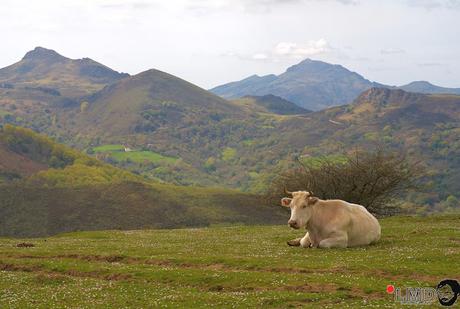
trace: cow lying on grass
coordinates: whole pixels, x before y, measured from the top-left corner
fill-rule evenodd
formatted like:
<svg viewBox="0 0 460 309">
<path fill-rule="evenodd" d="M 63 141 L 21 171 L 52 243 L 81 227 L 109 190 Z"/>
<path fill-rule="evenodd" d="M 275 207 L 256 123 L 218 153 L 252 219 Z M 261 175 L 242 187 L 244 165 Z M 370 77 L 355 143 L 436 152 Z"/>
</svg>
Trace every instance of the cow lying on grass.
<svg viewBox="0 0 460 309">
<path fill-rule="evenodd" d="M 379 240 L 381 233 L 381 229 L 379 223 L 376 218 L 361 205 L 353 204 L 340 200 L 322 200 L 305 191 L 290 192 L 286 191 L 286 193 L 292 195 L 292 198 L 285 197 L 281 201 L 282 206 L 291 208 L 291 216 L 288 222 L 289 226 L 295 229 L 306 228 L 307 232 L 304 237 L 288 241 L 288 245 L 293 246 L 300 246 L 306 248 L 331 248 L 335 247 L 340 248 L 368 245 Z"/>
</svg>

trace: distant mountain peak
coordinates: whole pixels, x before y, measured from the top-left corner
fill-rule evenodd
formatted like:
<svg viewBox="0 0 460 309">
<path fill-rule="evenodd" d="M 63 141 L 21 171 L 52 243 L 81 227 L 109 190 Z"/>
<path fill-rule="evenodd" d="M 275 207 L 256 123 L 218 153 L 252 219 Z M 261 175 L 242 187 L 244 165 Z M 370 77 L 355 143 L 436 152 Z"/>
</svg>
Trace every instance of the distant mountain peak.
<svg viewBox="0 0 460 309">
<path fill-rule="evenodd" d="M 327 63 L 322 61 L 310 59 L 311 58 L 307 58 L 297 64 L 293 65 L 286 70 L 286 72 L 305 71 L 309 71 L 317 73 L 326 70 L 341 70 L 350 71 L 340 65 Z"/>
<path fill-rule="evenodd" d="M 423 93 L 436 93 L 455 94 L 459 95 L 460 93 L 460 88 L 448 88 L 435 85 L 427 81 L 420 80 L 422 81 L 414 81 L 408 84 L 398 87 L 399 88 L 404 90 L 407 91 Z"/>
<path fill-rule="evenodd" d="M 89 58 L 77 59 L 73 59 L 65 57 L 53 50 L 42 47 L 37 47 L 26 53 L 22 60 L 3 68 L 0 68 L 0 82 L 14 85 L 20 87 L 42 87 L 51 88 L 61 93 L 62 96 L 74 98 L 94 93 L 100 90 L 104 87 L 128 76 L 127 74 L 117 72 L 108 67 Z"/>
<path fill-rule="evenodd" d="M 414 81 L 408 84 L 409 85 L 422 85 L 431 86 L 435 86 L 435 85 L 427 81 L 421 80 L 419 81 Z"/>
<path fill-rule="evenodd" d="M 36 47 L 34 50 L 27 52 L 25 56 L 24 55 L 23 60 L 40 60 L 55 61 L 59 61 L 65 60 L 69 59 L 59 54 L 55 51 L 50 49 L 48 49 L 41 47 Z"/>
<path fill-rule="evenodd" d="M 271 94 L 278 96 L 309 110 L 318 110 L 333 106 L 345 104 L 352 102 L 361 92 L 375 86 L 386 86 L 374 83 L 366 79 L 362 76 L 338 64 L 333 64 L 308 58 L 290 67 L 283 73 L 279 75 L 268 75 L 260 77 L 254 75 L 242 80 L 218 86 L 210 90 L 214 93 L 228 99 L 239 98 L 249 95 L 261 96 Z"/>
</svg>

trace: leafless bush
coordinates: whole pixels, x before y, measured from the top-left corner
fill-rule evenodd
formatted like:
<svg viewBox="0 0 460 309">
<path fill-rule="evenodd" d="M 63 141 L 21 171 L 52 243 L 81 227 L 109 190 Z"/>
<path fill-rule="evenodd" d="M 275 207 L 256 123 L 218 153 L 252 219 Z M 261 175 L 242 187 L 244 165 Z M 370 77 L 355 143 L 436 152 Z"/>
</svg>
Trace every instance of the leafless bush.
<svg viewBox="0 0 460 309">
<path fill-rule="evenodd" d="M 371 151 L 357 150 L 350 154 L 346 154 L 344 160 L 336 161 L 324 158 L 314 162 L 306 163 L 298 160 L 299 166 L 281 173 L 273 182 L 266 196 L 271 203 L 279 203 L 279 199 L 284 195 L 284 187 L 291 191 L 304 190 L 312 192 L 321 199 L 340 199 L 365 206 L 371 212 L 380 216 L 385 216 L 397 213 L 399 209 L 397 201 L 406 191 L 417 187 L 417 180 L 422 176 L 422 170 L 418 163 L 411 162 L 404 154 L 386 151 L 381 148 Z"/>
</svg>

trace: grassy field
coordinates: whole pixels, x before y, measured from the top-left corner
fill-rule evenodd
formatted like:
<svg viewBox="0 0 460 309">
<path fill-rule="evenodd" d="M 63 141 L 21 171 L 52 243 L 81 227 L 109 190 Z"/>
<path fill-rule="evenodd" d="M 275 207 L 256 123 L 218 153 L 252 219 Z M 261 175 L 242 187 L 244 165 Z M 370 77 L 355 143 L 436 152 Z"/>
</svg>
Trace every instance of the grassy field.
<svg viewBox="0 0 460 309">
<path fill-rule="evenodd" d="M 399 287 L 434 287 L 441 280 L 447 278 L 460 279 L 460 215 L 438 217 L 395 217 L 382 220 L 383 237 L 379 243 L 370 247 L 324 250 L 287 247 L 286 240 L 299 236 L 302 232 L 291 230 L 286 226 L 245 226 L 215 227 L 198 229 L 83 232 L 59 235 L 45 239 L 0 239 L 0 308 L 92 308 L 203 307 L 212 306 L 234 308 L 256 307 L 260 308 L 313 307 L 357 307 L 365 304 L 380 307 L 397 307 L 392 295 L 386 294 L 385 289 L 389 283 Z M 34 243 L 35 247 L 21 248 L 16 246 L 20 242 Z"/>
<path fill-rule="evenodd" d="M 95 153 L 108 152 L 120 151 L 124 151 L 124 147 L 123 145 L 115 144 L 107 144 L 109 145 L 104 145 L 95 147 L 92 149 Z"/>
<path fill-rule="evenodd" d="M 177 161 L 176 158 L 164 156 L 160 154 L 150 151 L 132 151 L 130 152 L 114 152 L 110 155 L 116 160 L 119 161 L 123 161 L 130 160 L 137 163 L 149 162 L 154 163 L 158 163 L 162 162 L 167 163 L 173 163 Z"/>
</svg>

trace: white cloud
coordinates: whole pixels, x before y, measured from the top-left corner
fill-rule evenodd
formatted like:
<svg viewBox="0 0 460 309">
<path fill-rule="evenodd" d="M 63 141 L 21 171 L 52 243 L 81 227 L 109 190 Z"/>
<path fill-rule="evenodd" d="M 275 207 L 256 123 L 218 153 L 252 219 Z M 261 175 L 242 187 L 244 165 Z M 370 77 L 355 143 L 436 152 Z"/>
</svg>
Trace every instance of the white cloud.
<svg viewBox="0 0 460 309">
<path fill-rule="evenodd" d="M 422 7 L 428 9 L 435 9 L 439 8 L 450 9 L 460 9 L 460 0 L 407 0 L 407 2 L 409 6 L 418 7 Z"/>
<path fill-rule="evenodd" d="M 424 62 L 416 64 L 421 67 L 435 67 L 444 66 L 444 64 L 443 63 L 435 62 Z"/>
<path fill-rule="evenodd" d="M 253 55 L 252 54 L 252 59 L 257 60 L 266 60 L 270 57 L 266 54 L 264 53 L 257 53 Z"/>
<path fill-rule="evenodd" d="M 229 52 L 222 54 L 222 56 L 229 57 L 235 57 L 242 60 L 259 61 L 265 61 L 278 62 L 282 60 L 296 59 L 300 60 L 314 56 L 327 53 L 333 49 L 325 39 L 322 38 L 317 40 L 311 40 L 305 43 L 281 42 L 275 45 L 271 50 L 265 51 L 259 51 L 251 54 L 235 52 Z"/>
<path fill-rule="evenodd" d="M 249 13 L 262 14 L 271 12 L 281 7 L 287 7 L 297 5 L 304 5 L 310 3 L 331 2 L 331 3 L 335 2 L 344 5 L 355 5 L 359 4 L 359 0 L 181 0 L 186 9 L 199 16 L 225 11 L 226 12 L 234 10 Z"/>
<path fill-rule="evenodd" d="M 383 48 L 385 49 L 381 49 L 380 53 L 384 55 L 399 54 L 403 54 L 407 52 L 403 49 L 399 48 Z"/>
<path fill-rule="evenodd" d="M 341 3 L 345 5 L 358 5 L 360 2 L 357 0 L 336 0 L 336 1 Z"/>
<path fill-rule="evenodd" d="M 303 58 L 313 56 L 320 54 L 323 54 L 331 50 L 329 43 L 324 39 L 322 38 L 318 40 L 311 40 L 304 44 L 300 44 L 291 42 L 281 42 L 276 45 L 273 51 L 273 55 L 276 56 L 286 57 L 293 58 Z"/>
</svg>

